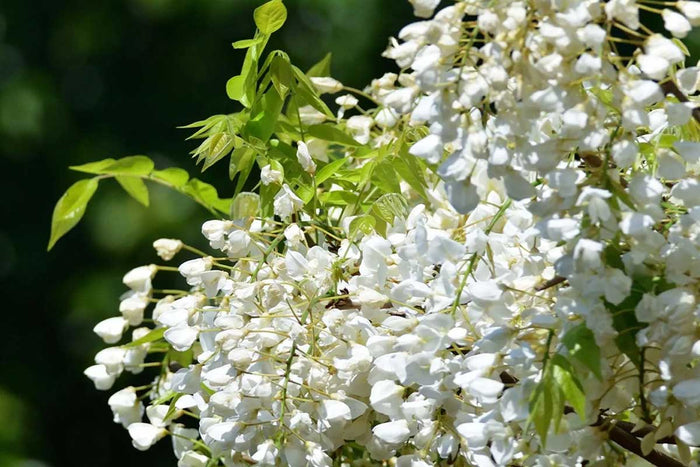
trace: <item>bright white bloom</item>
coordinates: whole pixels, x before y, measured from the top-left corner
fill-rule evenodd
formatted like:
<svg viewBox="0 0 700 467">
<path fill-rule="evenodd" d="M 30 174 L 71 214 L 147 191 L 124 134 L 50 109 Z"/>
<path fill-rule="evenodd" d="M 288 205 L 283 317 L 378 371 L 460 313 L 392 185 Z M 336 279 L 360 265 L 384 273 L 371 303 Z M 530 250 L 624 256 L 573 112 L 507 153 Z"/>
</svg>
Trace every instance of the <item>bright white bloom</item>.
<svg viewBox="0 0 700 467">
<path fill-rule="evenodd" d="M 260 178 L 262 183 L 265 185 L 276 184 L 281 184 L 283 181 L 283 175 L 281 171 L 273 169 L 270 164 L 266 164 L 261 170 Z"/>
<path fill-rule="evenodd" d="M 141 451 L 148 450 L 151 446 L 164 437 L 167 433 L 165 429 L 157 427 L 147 423 L 134 423 L 128 426 L 128 432 L 132 439 L 132 443 L 135 448 Z"/>
<path fill-rule="evenodd" d="M 129 321 L 122 317 L 114 317 L 103 320 L 92 329 L 96 334 L 102 338 L 105 343 L 112 344 L 121 340 L 123 332 L 128 328 Z"/>
<path fill-rule="evenodd" d="M 332 94 L 341 91 L 343 87 L 342 83 L 330 77 L 309 77 L 310 80 L 316 89 L 320 94 L 328 93 Z"/>
<path fill-rule="evenodd" d="M 145 293 L 149 292 L 151 288 L 151 281 L 157 271 L 157 267 L 154 265 L 148 265 L 135 268 L 128 272 L 123 278 L 123 282 L 126 286 L 135 291 Z"/>
<path fill-rule="evenodd" d="M 154 241 L 153 246 L 157 253 L 159 257 L 166 261 L 170 260 L 182 249 L 183 245 L 182 241 L 175 239 L 170 239 L 162 238 Z"/>
<path fill-rule="evenodd" d="M 287 184 L 284 184 L 274 199 L 274 211 L 276 215 L 285 220 L 290 218 L 292 214 L 301 208 L 305 204 L 291 189 Z"/>
<path fill-rule="evenodd" d="M 300 141 L 296 144 L 298 145 L 296 154 L 298 161 L 306 172 L 311 174 L 315 173 L 316 165 L 311 156 L 307 147 L 305 143 Z"/>
</svg>

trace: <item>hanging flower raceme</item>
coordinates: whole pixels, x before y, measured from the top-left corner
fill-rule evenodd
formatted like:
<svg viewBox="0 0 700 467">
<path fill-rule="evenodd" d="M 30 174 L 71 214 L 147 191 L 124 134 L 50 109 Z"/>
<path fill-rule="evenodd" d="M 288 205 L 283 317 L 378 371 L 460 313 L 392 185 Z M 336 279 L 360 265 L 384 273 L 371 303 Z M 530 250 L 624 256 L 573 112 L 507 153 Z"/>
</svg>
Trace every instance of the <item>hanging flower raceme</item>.
<svg viewBox="0 0 700 467">
<path fill-rule="evenodd" d="M 220 199 L 213 187 L 136 158 L 78 166 L 78 170 L 99 175 L 79 187 L 86 204 L 101 178 L 121 175 L 127 162 L 132 176 L 172 185 L 217 215 L 201 227 L 211 251 L 204 251 L 174 239 L 158 239 L 153 245 L 162 260 L 182 259 L 178 266 L 147 265 L 128 272 L 118 315 L 102 321 L 93 329 L 108 345 L 85 372 L 99 390 L 110 390 L 122 372 L 150 374 L 144 386 L 123 388 L 108 398 L 115 422 L 126 427 L 135 447 L 143 451 L 169 434 L 179 466 L 244 465 L 472 465 L 572 465 L 626 462 L 628 450 L 660 466 L 691 462 L 700 444 L 700 178 L 700 118 L 694 106 L 700 75 L 697 67 L 683 67 L 686 51 L 681 41 L 700 21 L 699 2 L 574 1 L 570 2 L 457 1 L 436 11 L 440 1 L 410 0 L 416 15 L 424 19 L 404 27 L 385 52 L 402 70 L 374 80 L 364 91 L 348 87 L 329 76 L 329 57 L 304 74 L 280 50 L 261 60 L 262 48 L 287 15 L 281 0 L 272 0 L 256 10 L 257 37 L 233 45 L 247 50 L 245 71 L 228 82 L 227 93 L 245 109 L 193 124 L 204 141 L 193 153 L 206 169 L 231 153 L 230 176 L 238 178 L 234 200 Z M 167 274 L 181 275 L 183 289 L 158 289 L 151 284 Z M 261 171 L 257 194 L 240 192 L 255 163 Z M 665 31 L 654 32 L 642 23 L 647 14 L 658 15 Z M 319 95 L 340 93 L 333 112 Z"/>
</svg>

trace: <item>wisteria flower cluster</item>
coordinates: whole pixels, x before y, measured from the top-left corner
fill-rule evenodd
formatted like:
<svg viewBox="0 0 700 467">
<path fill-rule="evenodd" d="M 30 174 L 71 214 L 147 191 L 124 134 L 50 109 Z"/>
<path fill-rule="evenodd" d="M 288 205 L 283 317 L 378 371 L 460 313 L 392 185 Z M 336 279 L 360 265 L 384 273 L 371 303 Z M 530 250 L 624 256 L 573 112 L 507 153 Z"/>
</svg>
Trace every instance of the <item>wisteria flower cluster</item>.
<svg viewBox="0 0 700 467">
<path fill-rule="evenodd" d="M 192 153 L 205 170 L 228 157 L 234 197 L 220 198 L 216 189 L 178 169 L 157 170 L 144 155 L 105 160 L 72 168 L 96 176 L 73 184 L 55 208 L 50 246 L 78 222 L 101 179 L 114 178 L 133 198 L 148 204 L 147 181 L 167 185 L 199 202 L 215 217 L 201 226 L 208 248 L 166 238 L 153 242 L 157 255 L 168 264 L 140 266 L 127 273 L 118 316 L 100 322 L 94 330 L 108 345 L 85 372 L 99 390 L 110 390 L 124 371 L 145 376 L 144 386 L 121 388 L 108 398 L 115 421 L 126 427 L 136 449 L 144 450 L 169 435 L 179 467 L 240 466 L 470 465 L 483 466 L 620 465 L 638 456 L 658 466 L 698 465 L 700 441 L 700 112 L 694 103 L 700 86 L 700 67 L 684 65 L 688 53 L 682 41 L 700 21 L 700 1 L 547 1 L 457 0 L 436 12 L 440 0 L 410 0 L 420 21 L 405 26 L 384 53 L 401 70 L 382 76 L 360 91 L 330 78 L 330 55 L 304 73 L 281 50 L 262 55 L 269 38 L 287 19 L 282 0 L 272 0 L 255 10 L 256 36 L 233 44 L 247 53 L 242 72 L 227 82 L 227 96 L 241 104 L 241 112 L 214 116 L 191 125 L 201 143 Z M 181 275 L 183 289 L 154 288 L 163 275 Z M 255 190 L 242 192 L 250 173 L 260 173 Z M 664 29 L 649 28 L 657 18 Z"/>
</svg>

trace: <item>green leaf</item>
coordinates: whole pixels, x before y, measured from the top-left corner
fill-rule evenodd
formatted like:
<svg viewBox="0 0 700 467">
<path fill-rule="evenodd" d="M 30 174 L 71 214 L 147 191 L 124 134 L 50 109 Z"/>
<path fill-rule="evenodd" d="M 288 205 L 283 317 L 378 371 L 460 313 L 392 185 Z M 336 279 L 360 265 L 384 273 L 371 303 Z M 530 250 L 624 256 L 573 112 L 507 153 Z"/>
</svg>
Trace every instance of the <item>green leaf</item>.
<svg viewBox="0 0 700 467">
<path fill-rule="evenodd" d="M 602 381 L 601 364 L 601 354 L 600 349 L 596 342 L 593 334 L 591 330 L 587 328 L 585 324 L 580 324 L 568 330 L 562 339 L 562 343 L 568 348 L 570 356 L 578 360 L 590 370 L 598 379 Z"/>
<path fill-rule="evenodd" d="M 168 168 L 161 170 L 156 170 L 151 173 L 151 178 L 161 180 L 174 187 L 178 188 L 186 185 L 189 179 L 189 174 L 185 170 L 178 168 Z"/>
<path fill-rule="evenodd" d="M 280 29 L 285 22 L 287 17 L 287 12 L 286 8 L 281 0 L 272 0 L 259 7 L 254 11 L 254 20 L 257 27 L 263 34 L 271 34 Z"/>
<path fill-rule="evenodd" d="M 284 99 L 293 85 L 293 74 L 290 62 L 287 55 L 275 54 L 271 60 L 270 69 L 270 73 L 273 85 L 280 96 Z"/>
<path fill-rule="evenodd" d="M 647 326 L 638 321 L 634 311 L 637 304 L 641 298 L 641 294 L 633 293 L 617 306 L 606 302 L 608 309 L 612 315 L 613 321 L 613 328 L 619 333 L 615 338 L 615 342 L 618 348 L 629 357 L 632 362 L 636 365 L 638 369 L 642 369 L 642 361 L 640 349 L 637 345 L 635 335 L 642 329 Z"/>
<path fill-rule="evenodd" d="M 338 206 L 344 206 L 356 203 L 358 199 L 358 194 L 348 191 L 340 190 L 336 190 L 338 191 L 333 191 L 322 193 L 319 197 L 322 203 L 329 205 Z"/>
<path fill-rule="evenodd" d="M 149 333 L 138 339 L 124 345 L 121 347 L 129 348 L 136 347 L 144 344 L 153 342 L 161 339 L 163 336 L 166 329 L 165 327 L 162 327 L 151 330 Z"/>
<path fill-rule="evenodd" d="M 320 61 L 315 64 L 307 71 L 306 75 L 310 77 L 327 77 L 331 75 L 330 70 L 332 54 L 328 52 Z"/>
<path fill-rule="evenodd" d="M 251 47 L 260 43 L 265 40 L 265 36 L 260 36 L 255 38 L 251 39 L 240 40 L 233 43 L 232 45 L 234 49 L 243 49 Z"/>
<path fill-rule="evenodd" d="M 373 185 L 379 188 L 386 193 L 399 193 L 401 190 L 398 176 L 393 163 L 387 160 L 383 160 L 375 166 L 371 179 Z"/>
<path fill-rule="evenodd" d="M 173 397 L 177 396 L 181 395 L 180 394 L 173 391 L 169 391 L 157 399 L 153 400 L 151 403 L 154 405 L 160 405 L 165 404 L 165 403 L 170 401 Z"/>
<path fill-rule="evenodd" d="M 538 384 L 530 399 L 529 407 L 530 416 L 529 414 L 528 424 L 533 423 L 542 443 L 545 447 L 550 424 L 552 420 L 553 406 L 552 402 L 553 396 L 552 391 L 553 387 L 551 379 L 543 376 L 543 380 Z"/>
<path fill-rule="evenodd" d="M 264 94 L 258 103 L 254 107 L 251 113 L 252 117 L 248 122 L 244 128 L 244 134 L 251 135 L 264 142 L 268 141 L 274 130 L 284 102 L 274 86 Z"/>
<path fill-rule="evenodd" d="M 209 184 L 196 179 L 191 179 L 183 188 L 183 192 L 191 196 L 196 200 L 207 206 L 224 213 L 228 214 L 230 211 L 230 206 L 231 200 L 219 198 L 216 188 Z"/>
<path fill-rule="evenodd" d="M 322 183 L 334 175 L 336 175 L 338 170 L 346 163 L 348 159 L 343 158 L 333 161 L 332 161 L 320 168 L 317 172 L 315 176 L 316 181 L 317 185 Z"/>
<path fill-rule="evenodd" d="M 308 184 L 300 184 L 295 191 L 298 197 L 306 204 L 310 202 L 313 198 L 315 192 L 313 186 Z"/>
<path fill-rule="evenodd" d="M 320 98 L 314 87 L 306 75 L 298 68 L 292 65 L 292 69 L 294 76 L 296 79 L 296 84 L 295 88 L 296 96 L 304 104 L 310 105 L 317 110 L 330 118 L 336 118 L 327 106 Z"/>
<path fill-rule="evenodd" d="M 270 218 L 273 216 L 274 208 L 273 204 L 275 195 L 279 190 L 279 186 L 274 184 L 266 185 L 260 185 L 259 193 L 260 191 L 261 205 L 260 216 L 264 218 Z"/>
<path fill-rule="evenodd" d="M 374 230 L 375 224 L 375 220 L 372 216 L 368 215 L 363 215 L 355 218 L 350 222 L 349 229 L 349 239 L 354 240 L 357 234 L 361 232 L 366 235 L 370 234 Z"/>
<path fill-rule="evenodd" d="M 307 132 L 309 135 L 323 140 L 347 146 L 363 146 L 349 135 L 345 133 L 332 124 L 318 124 L 316 125 L 312 125 L 308 127 Z"/>
<path fill-rule="evenodd" d="M 229 177 L 232 181 L 237 173 L 245 171 L 248 166 L 253 164 L 255 156 L 255 150 L 248 146 L 242 146 L 237 148 L 231 153 L 231 157 L 229 165 Z"/>
<path fill-rule="evenodd" d="M 555 354 L 551 360 L 553 377 L 560 390 L 582 420 L 585 420 L 585 395 L 582 387 L 578 379 L 575 375 L 571 365 L 561 354 Z"/>
<path fill-rule="evenodd" d="M 231 215 L 232 219 L 243 219 L 257 216 L 260 207 L 261 199 L 258 194 L 250 192 L 240 192 L 234 199 L 231 206 Z"/>
<path fill-rule="evenodd" d="M 396 171 L 401 177 L 406 182 L 424 199 L 427 200 L 427 194 L 425 190 L 427 185 L 422 175 L 424 171 L 415 157 L 411 155 L 406 151 L 399 156 L 392 159 L 392 163 Z"/>
<path fill-rule="evenodd" d="M 383 195 L 373 204 L 372 209 L 376 212 L 379 217 L 389 224 L 393 224 L 396 217 L 404 220 L 408 212 L 407 210 L 408 204 L 404 197 L 397 193 L 388 193 Z"/>
<path fill-rule="evenodd" d="M 102 174 L 105 167 L 112 165 L 116 160 L 112 158 L 108 158 L 103 160 L 76 166 L 70 166 L 69 168 L 72 170 L 86 173 L 95 174 Z"/>
<path fill-rule="evenodd" d="M 98 187 L 98 178 L 91 178 L 78 181 L 71 186 L 58 201 L 53 212 L 50 238 L 47 250 L 51 250 L 57 241 L 77 224 L 83 216 L 88 203 Z"/>
<path fill-rule="evenodd" d="M 679 39 L 674 37 L 672 40 L 673 41 L 675 45 L 679 47 L 683 53 L 685 55 L 689 57 L 691 56 L 691 54 L 689 50 L 682 40 Z"/>
<path fill-rule="evenodd" d="M 232 137 L 228 133 L 220 132 L 210 136 L 195 152 L 198 156 L 197 164 L 204 158 L 204 163 L 202 169 L 203 172 L 222 159 L 231 152 L 235 145 L 236 137 Z"/>
<path fill-rule="evenodd" d="M 136 175 L 147 176 L 154 170 L 154 162 L 148 157 L 138 155 L 140 156 L 131 156 L 119 159 L 103 169 L 102 173 L 114 175 Z"/>
<path fill-rule="evenodd" d="M 119 175 L 115 177 L 117 181 L 127 193 L 133 197 L 138 202 L 147 207 L 149 206 L 149 193 L 146 185 L 141 178 L 137 177 Z"/>
<path fill-rule="evenodd" d="M 106 159 L 101 161 L 70 167 L 73 170 L 89 173 L 97 174 L 120 175 L 149 175 L 154 167 L 153 161 L 147 156 L 129 156 L 117 160 L 111 159 Z"/>
<path fill-rule="evenodd" d="M 230 99 L 238 101 L 247 108 L 251 108 L 255 100 L 257 75 L 258 73 L 258 58 L 265 44 L 264 43 L 253 45 L 247 50 L 243 65 L 240 74 L 231 78 L 227 81 L 226 88 L 227 94 Z"/>
<path fill-rule="evenodd" d="M 226 90 L 227 94 L 230 99 L 235 100 L 241 102 L 245 99 L 246 91 L 246 75 L 238 75 L 229 79 L 226 84 Z"/>
</svg>

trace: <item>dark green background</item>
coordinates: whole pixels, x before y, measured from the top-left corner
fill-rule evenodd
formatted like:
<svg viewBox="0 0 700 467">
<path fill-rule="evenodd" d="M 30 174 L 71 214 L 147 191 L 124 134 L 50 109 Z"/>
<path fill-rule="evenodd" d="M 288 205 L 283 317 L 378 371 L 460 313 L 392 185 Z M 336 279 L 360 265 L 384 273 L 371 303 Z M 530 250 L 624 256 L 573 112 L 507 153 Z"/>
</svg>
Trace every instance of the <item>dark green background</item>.
<svg viewBox="0 0 700 467">
<path fill-rule="evenodd" d="M 196 173 L 188 154 L 194 143 L 183 141 L 188 133 L 175 127 L 238 108 L 225 96 L 225 81 L 238 71 L 245 52 L 232 50 L 231 41 L 253 37 L 252 11 L 262 0 L 1 0 L 0 5 L 0 156 L 2 163 L 0 245 L 0 279 L 2 286 L 0 337 L 0 466 L 69 466 L 176 465 L 167 439 L 144 454 L 133 449 L 127 431 L 112 422 L 107 400 L 110 392 L 97 392 L 82 372 L 103 345 L 91 329 L 98 321 L 117 314 L 122 275 L 132 267 L 158 260 L 149 244 L 158 237 L 179 237 L 204 247 L 199 228 L 207 214 L 186 199 L 165 190 L 151 189 L 151 208 L 145 209 L 123 193 L 113 181 L 104 182 L 88 209 L 83 224 L 60 241 L 51 253 L 46 253 L 52 207 L 64 190 L 81 176 L 66 166 L 109 157 L 143 154 L 153 157 L 159 167 L 180 166 Z M 270 47 L 285 49 L 295 63 L 305 70 L 330 50 L 334 55 L 333 74 L 347 84 L 360 88 L 394 66 L 380 56 L 389 38 L 411 19 L 411 7 L 405 0 L 288 0 L 289 22 L 271 41 Z M 208 171 L 202 178 L 231 190 L 224 165 Z M 133 381 L 122 376 L 115 389 Z"/>
<path fill-rule="evenodd" d="M 109 157 L 146 154 L 155 159 L 159 167 L 180 166 L 196 174 L 188 154 L 194 143 L 183 141 L 187 134 L 175 126 L 238 109 L 225 95 L 224 82 L 238 71 L 244 52 L 231 49 L 231 41 L 253 37 L 252 11 L 262 0 L 2 0 L 0 7 L 0 158 L 2 163 L 0 243 L 1 320 L 0 329 L 0 467 L 175 465 L 169 442 L 164 440 L 144 454 L 133 449 L 127 432 L 113 422 L 106 401 L 111 392 L 97 392 L 82 372 L 103 345 L 91 330 L 96 322 L 117 314 L 122 275 L 132 267 L 158 260 L 149 244 L 158 237 L 176 237 L 204 246 L 198 227 L 207 215 L 186 199 L 165 190 L 151 189 L 151 208 L 145 209 L 121 192 L 112 180 L 102 184 L 80 227 L 61 240 L 51 254 L 45 252 L 52 209 L 58 197 L 81 175 L 67 170 L 67 166 Z M 350 86 L 361 87 L 386 71 L 395 71 L 393 63 L 380 57 L 390 37 L 413 18 L 407 0 L 287 0 L 289 22 L 273 39 L 269 47 L 287 50 L 294 63 L 305 69 L 331 50 L 334 75 Z M 208 172 L 201 178 L 230 189 L 223 166 Z M 142 381 L 121 377 L 115 388 Z"/>
</svg>

